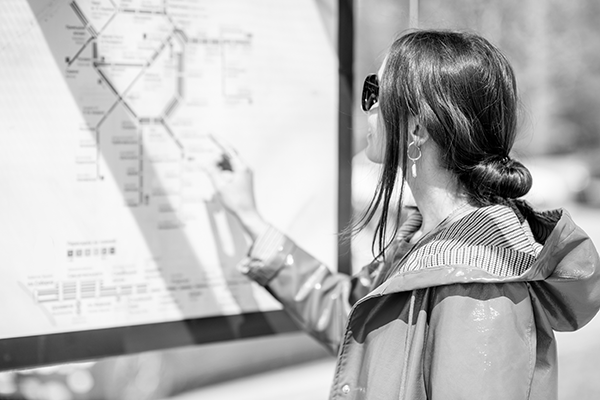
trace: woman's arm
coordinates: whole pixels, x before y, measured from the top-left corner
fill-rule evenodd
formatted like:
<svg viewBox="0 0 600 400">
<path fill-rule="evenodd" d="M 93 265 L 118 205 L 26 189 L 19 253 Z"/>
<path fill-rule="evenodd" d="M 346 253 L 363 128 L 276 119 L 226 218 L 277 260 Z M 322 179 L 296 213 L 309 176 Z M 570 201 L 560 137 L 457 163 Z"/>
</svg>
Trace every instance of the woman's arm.
<svg viewBox="0 0 600 400">
<path fill-rule="evenodd" d="M 377 264 L 367 266 L 353 277 L 340 273 L 334 273 L 325 265 L 298 246 L 291 240 L 271 227 L 256 239 L 248 258 L 241 263 L 241 271 L 266 288 L 283 305 L 285 309 L 304 329 L 327 347 L 332 353 L 336 353 L 346 327 L 347 320 L 351 306 L 371 290 Z"/>
<path fill-rule="evenodd" d="M 269 225 L 258 211 L 254 196 L 252 171 L 248 167 L 232 149 L 222 145 L 225 152 L 224 159 L 209 166 L 206 170 L 224 207 L 238 219 L 246 233 L 254 242 L 248 257 L 240 266 L 243 273 L 265 287 L 273 296 L 283 304 L 286 311 L 299 322 L 304 329 L 324 344 L 330 351 L 335 353 L 344 332 L 348 314 L 352 304 L 371 289 L 373 267 L 364 269 L 360 274 L 352 278 L 345 274 L 331 272 L 325 265 L 302 249 L 284 235 Z"/>
</svg>

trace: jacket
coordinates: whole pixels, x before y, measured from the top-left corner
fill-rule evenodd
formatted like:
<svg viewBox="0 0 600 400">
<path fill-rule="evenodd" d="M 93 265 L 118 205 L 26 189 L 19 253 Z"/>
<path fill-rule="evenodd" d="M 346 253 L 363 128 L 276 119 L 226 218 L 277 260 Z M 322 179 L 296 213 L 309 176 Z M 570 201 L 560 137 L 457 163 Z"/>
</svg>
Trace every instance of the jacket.
<svg viewBox="0 0 600 400">
<path fill-rule="evenodd" d="M 577 330 L 591 320 L 600 307 L 599 258 L 591 239 L 578 227 L 564 209 L 537 213 L 523 201 L 512 206 L 496 205 L 478 209 L 445 225 L 404 254 L 368 265 L 353 277 L 332 271 L 273 228 L 259 239 L 243 264 L 243 272 L 264 286 L 305 329 L 338 356 L 329 399 L 424 399 L 437 400 L 470 399 L 551 400 L 557 398 L 557 351 L 553 331 Z"/>
</svg>

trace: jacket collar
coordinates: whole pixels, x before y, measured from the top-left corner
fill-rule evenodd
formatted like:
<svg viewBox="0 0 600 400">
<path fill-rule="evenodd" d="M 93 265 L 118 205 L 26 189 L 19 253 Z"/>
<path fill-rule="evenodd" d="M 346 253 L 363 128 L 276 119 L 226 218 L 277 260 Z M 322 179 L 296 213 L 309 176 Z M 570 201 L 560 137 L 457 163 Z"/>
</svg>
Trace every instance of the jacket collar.
<svg viewBox="0 0 600 400">
<path fill-rule="evenodd" d="M 535 211 L 524 202 L 514 202 L 513 216 L 509 215 L 511 207 L 493 206 L 480 209 L 452 224 L 438 233 L 420 248 L 413 249 L 414 253 L 426 256 L 422 261 L 418 256 L 404 258 L 398 272 L 375 289 L 361 301 L 391 293 L 407 291 L 451 284 L 528 282 L 537 304 L 543 308 L 552 328 L 559 331 L 575 330 L 589 322 L 600 308 L 600 258 L 592 241 L 586 233 L 574 223 L 569 214 L 563 209 L 541 212 Z M 477 257 L 490 257 L 489 261 L 481 260 Z M 438 251 L 441 257 L 433 256 Z M 504 240 L 493 241 L 496 237 Z"/>
<path fill-rule="evenodd" d="M 539 256 L 544 255 L 541 243 L 537 242 L 534 234 L 519 209 L 514 210 L 510 207 L 501 204 L 481 208 L 454 220 L 432 235 L 424 242 L 419 244 L 395 266 L 396 273 L 371 293 L 375 295 L 454 283 L 485 282 L 502 282 L 543 279 L 549 275 L 548 267 L 535 262 Z M 541 229 L 536 221 L 536 229 L 548 233 L 547 241 L 556 241 L 565 232 L 566 226 L 573 226 L 567 214 L 562 224 L 563 211 L 552 214 L 553 218 L 546 218 L 547 225 L 552 225 L 552 229 Z"/>
</svg>

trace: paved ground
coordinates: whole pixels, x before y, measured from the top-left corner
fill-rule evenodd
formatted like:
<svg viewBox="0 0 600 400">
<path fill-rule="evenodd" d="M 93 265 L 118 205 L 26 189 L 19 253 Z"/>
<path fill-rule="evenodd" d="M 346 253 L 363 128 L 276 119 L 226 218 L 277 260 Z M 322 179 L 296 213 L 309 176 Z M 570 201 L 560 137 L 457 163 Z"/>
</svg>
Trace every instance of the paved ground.
<svg viewBox="0 0 600 400">
<path fill-rule="evenodd" d="M 168 400 L 306 400 L 324 400 L 328 399 L 329 386 L 333 376 L 335 358 L 328 358 L 322 360 L 280 369 L 269 373 L 264 373 L 211 386 L 174 397 Z"/>
<path fill-rule="evenodd" d="M 333 374 L 334 358 L 326 359 L 277 370 L 211 386 L 172 398 L 178 400 L 273 400 L 277 399 L 296 400 L 327 400 L 329 385 Z M 600 400 L 600 315 L 585 327 L 575 333 L 557 333 L 559 356 L 559 400 Z M 577 207 L 568 207 L 573 217 L 594 239 L 594 242 L 600 245 L 600 210 L 588 209 Z"/>
</svg>

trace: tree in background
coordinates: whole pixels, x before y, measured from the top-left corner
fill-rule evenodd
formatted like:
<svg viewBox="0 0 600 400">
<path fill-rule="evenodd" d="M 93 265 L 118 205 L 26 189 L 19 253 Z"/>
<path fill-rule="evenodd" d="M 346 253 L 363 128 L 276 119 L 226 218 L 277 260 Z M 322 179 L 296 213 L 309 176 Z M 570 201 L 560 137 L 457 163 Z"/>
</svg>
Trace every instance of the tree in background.
<svg viewBox="0 0 600 400">
<path fill-rule="evenodd" d="M 581 0 L 570 2 L 555 0 L 420 0 L 418 24 L 420 28 L 443 28 L 471 30 L 481 34 L 500 47 L 510 60 L 516 72 L 523 106 L 521 136 L 516 146 L 517 152 L 532 155 L 596 151 L 600 146 L 600 49 L 600 3 L 596 0 Z M 409 27 L 409 2 L 394 0 L 357 0 L 356 7 L 357 24 L 356 45 L 356 94 L 361 89 L 363 75 L 375 70 L 385 50 L 394 38 Z M 362 149 L 363 118 L 359 117 L 355 120 L 357 149 Z"/>
</svg>

